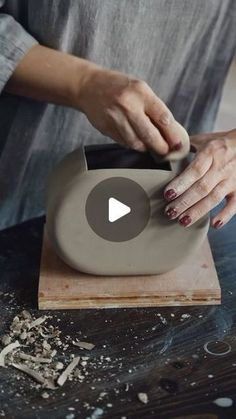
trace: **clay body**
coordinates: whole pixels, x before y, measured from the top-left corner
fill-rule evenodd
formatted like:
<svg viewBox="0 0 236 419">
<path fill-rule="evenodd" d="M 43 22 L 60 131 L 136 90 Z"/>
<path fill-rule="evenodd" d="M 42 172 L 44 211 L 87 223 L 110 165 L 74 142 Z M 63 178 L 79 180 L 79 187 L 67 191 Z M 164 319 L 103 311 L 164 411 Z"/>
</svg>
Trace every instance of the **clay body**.
<svg viewBox="0 0 236 419">
<path fill-rule="evenodd" d="M 175 221 L 169 221 L 164 214 L 165 203 L 163 197 L 163 189 L 176 174 L 180 166 L 176 161 L 168 170 L 161 163 L 160 168 L 99 168 L 88 170 L 85 150 L 81 148 L 69 154 L 55 169 L 50 178 L 48 188 L 46 229 L 52 244 L 58 255 L 70 266 L 80 271 L 97 275 L 146 275 L 163 273 L 171 270 L 180 265 L 201 246 L 207 234 L 209 223 L 208 216 L 204 217 L 192 226 L 188 228 L 183 228 Z M 130 240 L 117 242 L 104 239 L 95 233 L 89 224 L 86 215 L 86 204 L 89 194 L 98 183 L 112 177 L 127 178 L 139 184 L 147 194 L 150 204 L 150 216 L 144 229 L 135 237 Z M 103 159 L 107 148 L 103 148 Z"/>
</svg>

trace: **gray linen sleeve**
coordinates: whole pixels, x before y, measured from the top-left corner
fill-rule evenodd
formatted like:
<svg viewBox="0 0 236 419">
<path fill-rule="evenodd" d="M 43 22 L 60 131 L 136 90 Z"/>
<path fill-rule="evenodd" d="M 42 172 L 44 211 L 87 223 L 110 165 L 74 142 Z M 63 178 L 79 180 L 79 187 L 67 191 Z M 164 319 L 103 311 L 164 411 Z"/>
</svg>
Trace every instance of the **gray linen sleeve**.
<svg viewBox="0 0 236 419">
<path fill-rule="evenodd" d="M 1 13 L 1 7 L 5 1 L 0 0 L 0 95 L 5 85 L 11 76 L 18 64 L 31 47 L 37 44 L 37 41 L 11 16 L 7 14 Z"/>
</svg>

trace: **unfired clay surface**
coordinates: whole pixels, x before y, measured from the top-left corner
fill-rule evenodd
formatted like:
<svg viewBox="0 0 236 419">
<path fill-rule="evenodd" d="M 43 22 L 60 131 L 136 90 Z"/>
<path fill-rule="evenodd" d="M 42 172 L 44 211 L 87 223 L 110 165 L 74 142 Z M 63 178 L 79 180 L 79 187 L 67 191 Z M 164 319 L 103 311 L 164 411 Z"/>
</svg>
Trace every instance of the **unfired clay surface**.
<svg viewBox="0 0 236 419">
<path fill-rule="evenodd" d="M 179 165 L 176 161 L 172 171 L 159 170 L 121 169 L 111 169 L 87 170 L 84 150 L 81 148 L 69 154 L 57 167 L 50 178 L 48 190 L 47 215 L 46 229 L 56 252 L 67 264 L 81 271 L 98 275 L 143 275 L 163 273 L 176 268 L 202 244 L 207 234 L 209 221 L 207 215 L 192 226 L 185 229 L 176 222 L 170 222 L 164 214 L 165 203 L 163 199 L 163 190 L 166 185 L 176 174 L 179 169 Z M 148 223 L 143 231 L 136 237 L 130 240 L 118 243 L 105 240 L 95 234 L 88 223 L 85 212 L 86 200 L 91 190 L 101 181 L 115 176 L 128 178 L 138 183 L 146 192 L 150 199 L 151 215 Z M 189 150 L 188 144 L 185 150 Z"/>
</svg>

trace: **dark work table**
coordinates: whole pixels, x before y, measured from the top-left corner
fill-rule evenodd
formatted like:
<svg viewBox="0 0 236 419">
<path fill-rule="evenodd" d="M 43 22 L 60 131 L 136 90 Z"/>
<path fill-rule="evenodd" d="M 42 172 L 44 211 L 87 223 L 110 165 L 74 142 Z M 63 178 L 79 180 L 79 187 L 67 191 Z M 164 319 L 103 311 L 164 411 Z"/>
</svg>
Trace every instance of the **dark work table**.
<svg viewBox="0 0 236 419">
<path fill-rule="evenodd" d="M 60 318 L 60 327 L 65 335 L 76 333 L 78 327 L 88 342 L 93 342 L 96 346 L 89 355 L 95 358 L 102 355 L 111 358 L 111 362 L 91 371 L 83 383 L 66 382 L 64 386 L 51 393 L 49 399 L 42 399 L 40 390 L 30 388 L 28 377 L 20 382 L 15 379 L 16 373 L 12 368 L 0 368 L 0 417 L 13 418 L 89 418 L 93 419 L 106 418 L 154 418 L 197 419 L 236 418 L 236 223 L 236 217 L 220 231 L 210 231 L 209 236 L 222 290 L 222 306 L 216 306 L 89 310 L 45 312 L 56 318 Z M 25 308 L 38 317 L 42 314 L 37 309 L 37 292 L 42 234 L 44 219 L 39 218 L 0 232 L 0 336 L 7 330 L 14 316 Z M 137 397 L 138 392 L 146 392 L 150 401 L 146 404 L 142 404 Z M 99 401 L 98 396 L 103 391 L 107 392 L 107 397 Z"/>
</svg>

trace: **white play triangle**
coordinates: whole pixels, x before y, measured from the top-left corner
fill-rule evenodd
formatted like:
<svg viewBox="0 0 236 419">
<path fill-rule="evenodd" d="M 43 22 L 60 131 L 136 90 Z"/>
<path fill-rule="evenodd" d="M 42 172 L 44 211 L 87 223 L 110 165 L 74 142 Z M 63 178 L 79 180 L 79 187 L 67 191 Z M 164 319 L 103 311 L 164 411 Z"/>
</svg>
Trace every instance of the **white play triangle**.
<svg viewBox="0 0 236 419">
<path fill-rule="evenodd" d="M 109 222 L 114 222 L 123 217 L 131 212 L 131 208 L 120 201 L 114 198 L 109 198 L 108 215 Z"/>
</svg>

